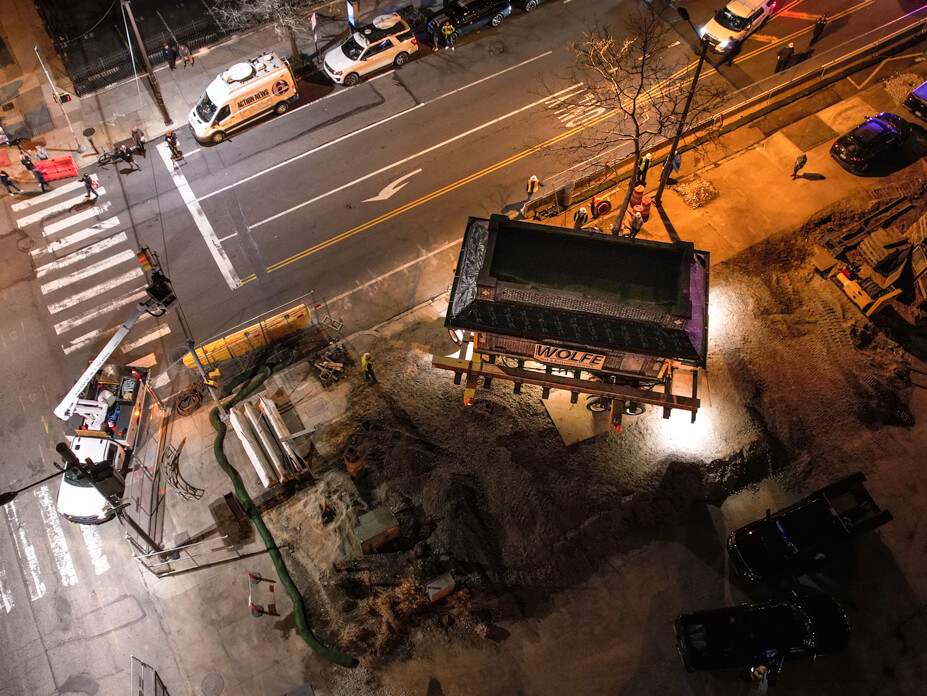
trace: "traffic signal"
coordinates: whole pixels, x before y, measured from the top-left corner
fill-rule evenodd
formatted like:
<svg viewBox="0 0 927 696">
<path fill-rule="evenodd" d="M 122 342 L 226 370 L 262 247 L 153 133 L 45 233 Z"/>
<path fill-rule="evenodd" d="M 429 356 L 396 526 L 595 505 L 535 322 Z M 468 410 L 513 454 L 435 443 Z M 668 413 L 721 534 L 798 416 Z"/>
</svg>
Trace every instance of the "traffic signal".
<svg viewBox="0 0 927 696">
<path fill-rule="evenodd" d="M 165 309 L 176 301 L 176 297 L 170 284 L 170 282 L 162 273 L 155 271 L 152 276 L 151 284 L 146 288 L 146 292 L 152 300 L 153 300 L 161 307 Z"/>
<path fill-rule="evenodd" d="M 147 247 L 143 247 L 137 251 L 137 257 L 144 271 L 151 271 L 153 267 L 151 253 Z"/>
</svg>

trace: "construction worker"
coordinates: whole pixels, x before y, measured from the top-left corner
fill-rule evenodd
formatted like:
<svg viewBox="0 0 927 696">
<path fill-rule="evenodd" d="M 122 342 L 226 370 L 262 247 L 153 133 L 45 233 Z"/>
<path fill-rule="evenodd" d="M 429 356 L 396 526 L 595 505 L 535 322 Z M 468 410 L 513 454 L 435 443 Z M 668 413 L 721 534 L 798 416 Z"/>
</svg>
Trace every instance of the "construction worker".
<svg viewBox="0 0 927 696">
<path fill-rule="evenodd" d="M 578 229 L 582 228 L 583 226 L 589 219 L 588 212 L 585 207 L 580 207 L 574 214 L 573 218 L 574 220 L 574 227 Z"/>
<path fill-rule="evenodd" d="M 540 187 L 540 183 L 538 177 L 534 175 L 529 177 L 526 186 L 526 190 L 527 198 L 520 211 L 520 212 L 523 217 L 526 213 L 526 207 Z"/>
<path fill-rule="evenodd" d="M 364 375 L 366 381 L 376 385 L 377 381 L 374 371 L 371 354 L 366 352 L 362 355 L 361 364 Z"/>
<path fill-rule="evenodd" d="M 639 184 L 646 186 L 646 182 L 647 174 L 651 164 L 652 156 L 649 152 L 640 160 L 637 180 Z"/>
<path fill-rule="evenodd" d="M 642 228 L 644 223 L 641 212 L 635 212 L 632 216 L 629 225 L 629 237 L 634 238 L 638 235 Z"/>
</svg>

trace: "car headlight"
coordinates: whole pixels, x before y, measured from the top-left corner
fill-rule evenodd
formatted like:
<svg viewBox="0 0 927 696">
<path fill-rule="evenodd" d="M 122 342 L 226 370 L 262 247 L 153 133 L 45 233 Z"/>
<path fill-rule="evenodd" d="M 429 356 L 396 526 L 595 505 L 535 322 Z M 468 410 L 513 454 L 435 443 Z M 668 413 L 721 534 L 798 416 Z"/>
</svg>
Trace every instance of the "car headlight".
<svg viewBox="0 0 927 696">
<path fill-rule="evenodd" d="M 730 40 L 726 40 L 719 42 L 718 47 L 721 50 L 725 50 L 729 47 L 731 43 Z"/>
<path fill-rule="evenodd" d="M 704 37 L 706 33 L 706 26 L 703 26 L 698 29 L 698 33 L 700 37 Z"/>
</svg>

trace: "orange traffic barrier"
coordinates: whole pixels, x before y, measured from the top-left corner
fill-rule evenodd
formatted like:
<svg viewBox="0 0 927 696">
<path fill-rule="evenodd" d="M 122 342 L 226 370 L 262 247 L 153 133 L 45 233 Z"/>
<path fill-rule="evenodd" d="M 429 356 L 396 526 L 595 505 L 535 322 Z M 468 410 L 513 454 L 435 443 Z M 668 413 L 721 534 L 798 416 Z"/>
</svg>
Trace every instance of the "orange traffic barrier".
<svg viewBox="0 0 927 696">
<path fill-rule="evenodd" d="M 652 201 L 649 196 L 644 196 L 641 203 L 642 213 L 642 217 L 644 221 L 648 221 L 650 216 Z"/>
<path fill-rule="evenodd" d="M 636 206 L 640 204 L 642 200 L 645 190 L 643 185 L 636 185 L 631 193 L 630 202 L 630 206 Z"/>
<path fill-rule="evenodd" d="M 78 171 L 77 166 L 72 156 L 65 156 L 56 158 L 43 160 L 36 160 L 35 163 L 36 168 L 41 171 L 48 181 L 78 176 Z"/>
<path fill-rule="evenodd" d="M 591 205 L 594 218 L 595 217 L 606 215 L 610 212 L 612 207 L 609 198 L 600 198 L 594 195 Z"/>
</svg>

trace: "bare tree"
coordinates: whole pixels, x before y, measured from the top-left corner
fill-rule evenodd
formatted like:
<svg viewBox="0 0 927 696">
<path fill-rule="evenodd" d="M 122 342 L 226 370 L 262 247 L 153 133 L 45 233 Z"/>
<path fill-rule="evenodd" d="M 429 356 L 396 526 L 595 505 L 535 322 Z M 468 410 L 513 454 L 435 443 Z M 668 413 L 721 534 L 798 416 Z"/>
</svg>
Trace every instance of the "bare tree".
<svg viewBox="0 0 927 696">
<path fill-rule="evenodd" d="M 311 30 L 310 23 L 311 9 L 322 6 L 318 0 L 218 0 L 214 12 L 220 21 L 235 29 L 245 29 L 263 25 L 272 25 L 278 37 L 289 40 L 290 45 L 291 59 L 297 68 L 302 62 L 297 41 L 298 37 L 308 35 Z"/>
<path fill-rule="evenodd" d="M 572 73 L 575 89 L 562 91 L 551 100 L 550 107 L 566 125 L 581 128 L 575 135 L 558 146 L 559 150 L 568 152 L 572 159 L 588 163 L 586 169 L 613 168 L 629 144 L 634 160 L 632 175 L 615 226 L 619 230 L 628 207 L 631 192 L 636 184 L 643 151 L 658 141 L 672 136 L 678 126 L 691 81 L 686 63 L 674 62 L 668 49 L 674 35 L 667 24 L 651 11 L 634 7 L 622 21 L 622 39 L 609 27 L 597 24 L 584 34 L 583 39 L 570 45 L 574 57 Z M 720 103 L 720 89 L 703 85 L 697 88 L 687 121 L 695 124 Z"/>
</svg>

